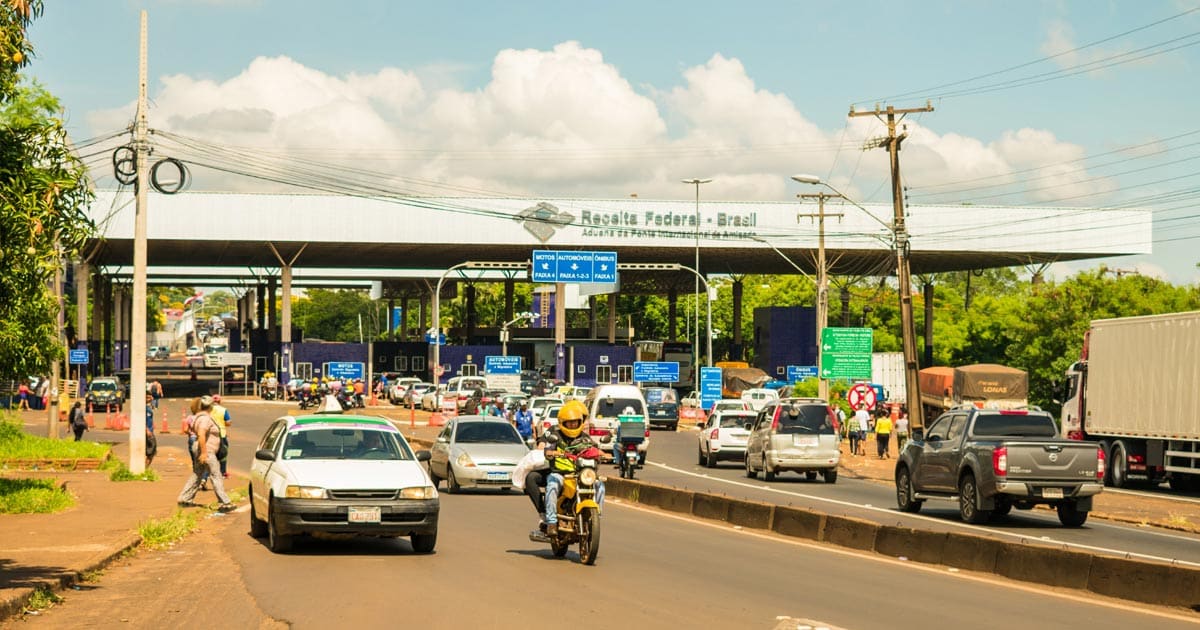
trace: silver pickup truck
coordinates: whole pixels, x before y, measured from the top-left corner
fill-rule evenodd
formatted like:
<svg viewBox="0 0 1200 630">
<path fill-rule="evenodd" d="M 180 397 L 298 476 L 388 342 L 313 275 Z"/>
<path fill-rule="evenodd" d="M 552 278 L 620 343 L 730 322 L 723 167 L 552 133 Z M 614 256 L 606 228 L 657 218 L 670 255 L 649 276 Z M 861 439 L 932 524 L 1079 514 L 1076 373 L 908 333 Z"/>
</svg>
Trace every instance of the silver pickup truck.
<svg viewBox="0 0 1200 630">
<path fill-rule="evenodd" d="M 895 478 L 898 507 L 905 512 L 918 512 L 926 499 L 957 500 L 962 520 L 971 523 L 980 523 L 1007 515 L 1012 508 L 1029 509 L 1038 504 L 1054 504 L 1063 526 L 1076 527 L 1083 525 L 1092 506 L 1092 497 L 1103 490 L 1104 454 L 1098 444 L 1058 438 L 1058 428 L 1049 413 L 1036 410 L 996 410 L 969 407 L 949 410 L 932 422 L 921 437 L 907 442 L 896 464 Z"/>
</svg>

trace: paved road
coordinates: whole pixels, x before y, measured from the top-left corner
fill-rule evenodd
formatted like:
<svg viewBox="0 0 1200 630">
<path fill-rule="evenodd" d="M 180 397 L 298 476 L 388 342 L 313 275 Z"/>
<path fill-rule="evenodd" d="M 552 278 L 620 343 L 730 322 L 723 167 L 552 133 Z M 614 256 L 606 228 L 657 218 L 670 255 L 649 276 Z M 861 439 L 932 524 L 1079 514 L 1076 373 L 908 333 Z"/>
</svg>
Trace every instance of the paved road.
<svg viewBox="0 0 1200 630">
<path fill-rule="evenodd" d="M 745 477 L 741 462 L 722 462 L 716 470 L 697 465 L 697 436 L 694 432 L 678 433 L 654 432 L 649 465 L 640 476 L 644 480 L 679 487 L 786 505 L 812 508 L 837 514 L 845 514 L 878 522 L 942 531 L 967 530 L 1008 539 L 1033 539 L 1064 543 L 1096 552 L 1184 561 L 1200 565 L 1200 536 L 1145 528 L 1093 519 L 1080 529 L 1062 528 L 1055 514 L 1046 510 L 1014 511 L 1003 521 L 985 526 L 968 525 L 959 521 L 956 503 L 927 500 L 921 514 L 912 515 L 897 511 L 893 487 L 874 481 L 839 477 L 836 484 L 826 484 L 820 479 L 810 482 L 800 475 L 786 472 L 771 483 Z"/>
</svg>

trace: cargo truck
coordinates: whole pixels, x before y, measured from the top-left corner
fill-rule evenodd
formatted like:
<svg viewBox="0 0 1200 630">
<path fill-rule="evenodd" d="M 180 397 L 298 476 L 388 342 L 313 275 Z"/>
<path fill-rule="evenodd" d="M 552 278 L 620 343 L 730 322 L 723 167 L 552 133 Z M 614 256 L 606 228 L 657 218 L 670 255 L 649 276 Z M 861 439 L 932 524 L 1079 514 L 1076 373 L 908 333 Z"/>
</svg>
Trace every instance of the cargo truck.
<svg viewBox="0 0 1200 630">
<path fill-rule="evenodd" d="M 885 353 L 872 353 L 872 379 L 871 384 L 881 386 L 884 395 L 881 400 L 891 403 L 903 404 L 907 403 L 905 366 L 902 352 L 889 352 Z"/>
<path fill-rule="evenodd" d="M 1004 409 L 1019 409 L 1027 406 L 1028 380 L 1026 371 L 997 364 L 976 364 L 958 367 L 933 367 L 919 370 L 920 398 L 926 425 L 945 411 L 954 407 L 969 404 L 979 408 Z"/>
<path fill-rule="evenodd" d="M 1092 321 L 1084 338 L 1080 360 L 1067 368 L 1061 420 L 1065 437 L 1099 442 L 1108 454 L 1106 482 L 1120 488 L 1134 480 L 1155 485 L 1166 480 L 1174 490 L 1200 491 L 1200 311 L 1180 313 Z"/>
</svg>

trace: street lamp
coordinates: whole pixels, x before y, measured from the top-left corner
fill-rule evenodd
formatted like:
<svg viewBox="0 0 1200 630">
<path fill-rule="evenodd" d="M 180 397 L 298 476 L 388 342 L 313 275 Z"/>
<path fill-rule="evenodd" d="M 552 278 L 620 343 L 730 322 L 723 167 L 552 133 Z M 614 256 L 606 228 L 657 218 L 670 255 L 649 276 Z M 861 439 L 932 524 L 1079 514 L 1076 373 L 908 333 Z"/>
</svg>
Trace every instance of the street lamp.
<svg viewBox="0 0 1200 630">
<path fill-rule="evenodd" d="M 706 179 L 693 178 L 681 180 L 684 184 L 695 185 L 695 269 L 698 275 L 700 271 L 700 243 L 699 236 L 701 220 L 699 198 L 701 184 L 712 183 L 712 178 Z M 695 280 L 694 293 L 696 297 L 694 312 L 694 319 L 696 323 L 694 341 L 694 360 L 693 385 L 699 385 L 699 352 L 700 348 L 699 319 L 699 276 Z M 712 356 L 707 359 L 711 364 Z M 706 298 L 709 298 L 706 287 Z M 707 326 L 711 329 L 711 323 Z"/>
<path fill-rule="evenodd" d="M 513 319 L 501 325 L 500 338 L 502 345 L 502 356 L 507 356 L 507 344 L 509 340 L 509 335 L 508 328 L 512 325 L 525 320 L 533 321 L 539 318 L 539 314 L 532 312 L 525 312 L 519 314 Z"/>
</svg>

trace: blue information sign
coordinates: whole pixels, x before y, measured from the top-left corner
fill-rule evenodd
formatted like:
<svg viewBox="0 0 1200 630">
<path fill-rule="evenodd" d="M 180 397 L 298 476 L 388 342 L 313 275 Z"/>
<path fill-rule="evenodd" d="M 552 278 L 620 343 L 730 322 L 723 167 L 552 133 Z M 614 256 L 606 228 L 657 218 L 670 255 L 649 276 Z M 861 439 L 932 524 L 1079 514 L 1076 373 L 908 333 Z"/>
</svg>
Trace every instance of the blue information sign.
<svg viewBox="0 0 1200 630">
<path fill-rule="evenodd" d="M 633 378 L 634 382 L 675 382 L 679 381 L 679 375 L 680 371 L 678 362 L 660 362 L 634 361 Z"/>
<path fill-rule="evenodd" d="M 393 330 L 401 326 L 403 310 L 403 307 L 397 306 L 393 307 L 391 325 L 391 329 Z"/>
<path fill-rule="evenodd" d="M 445 333 L 438 333 L 435 337 L 434 333 L 426 333 L 425 338 L 426 342 L 431 345 L 446 345 L 445 337 Z"/>
<path fill-rule="evenodd" d="M 532 281 L 542 283 L 615 283 L 617 279 L 617 254 L 613 252 L 542 250 L 534 250 L 532 254 Z"/>
<path fill-rule="evenodd" d="M 365 367 L 363 362 L 326 362 L 323 367 L 325 375 L 331 378 L 340 379 L 359 379 L 364 378 L 365 372 Z"/>
<path fill-rule="evenodd" d="M 85 365 L 89 363 L 89 349 L 70 349 L 68 353 L 68 361 L 70 365 Z"/>
<path fill-rule="evenodd" d="M 488 375 L 500 375 L 504 374 L 515 375 L 520 373 L 521 365 L 521 356 L 485 356 L 485 370 Z"/>
<path fill-rule="evenodd" d="M 810 378 L 816 378 L 818 375 L 818 366 L 798 366 L 790 365 L 786 367 L 787 377 L 787 381 L 792 382 L 802 381 Z"/>
<path fill-rule="evenodd" d="M 719 367 L 700 367 L 700 386 L 701 404 L 703 409 L 708 410 L 712 409 L 714 403 L 722 398 L 722 369 Z"/>
</svg>

